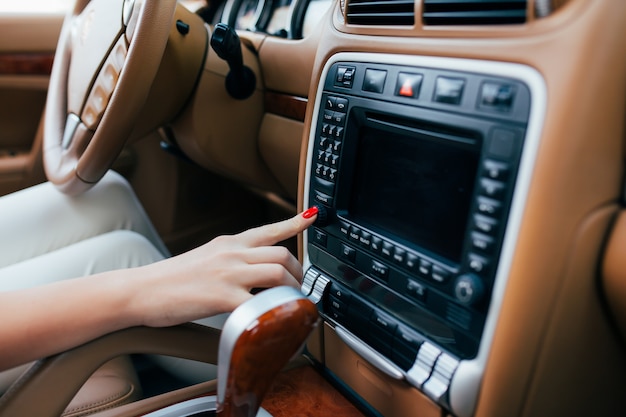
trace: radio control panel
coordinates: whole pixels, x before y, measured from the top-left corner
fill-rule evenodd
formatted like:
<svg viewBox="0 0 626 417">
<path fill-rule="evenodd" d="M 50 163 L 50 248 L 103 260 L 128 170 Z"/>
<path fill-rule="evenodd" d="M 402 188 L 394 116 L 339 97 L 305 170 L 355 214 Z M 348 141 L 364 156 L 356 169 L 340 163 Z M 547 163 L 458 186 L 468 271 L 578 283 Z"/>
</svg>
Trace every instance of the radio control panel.
<svg viewBox="0 0 626 417">
<path fill-rule="evenodd" d="M 310 143 L 305 204 L 318 206 L 326 213 L 325 221 L 307 230 L 307 266 L 302 289 L 317 304 L 322 315 L 355 350 L 384 367 L 389 375 L 399 375 L 448 408 L 447 390 L 459 363 L 477 357 L 489 309 L 513 198 L 530 114 L 531 91 L 523 81 L 505 76 L 435 67 L 338 60 L 327 68 Z"/>
</svg>

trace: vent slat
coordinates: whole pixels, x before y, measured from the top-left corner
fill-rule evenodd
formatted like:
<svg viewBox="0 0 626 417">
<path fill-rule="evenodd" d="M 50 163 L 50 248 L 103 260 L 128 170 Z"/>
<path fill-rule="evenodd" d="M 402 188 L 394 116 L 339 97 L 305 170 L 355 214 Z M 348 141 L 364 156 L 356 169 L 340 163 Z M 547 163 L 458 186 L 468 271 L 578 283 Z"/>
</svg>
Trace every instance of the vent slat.
<svg viewBox="0 0 626 417">
<path fill-rule="evenodd" d="M 526 10 L 527 6 L 527 0 L 424 0 L 422 19 L 425 25 L 489 25 L 520 24 L 526 21 L 527 14 Z"/>
<path fill-rule="evenodd" d="M 348 23 L 362 25 L 413 25 L 415 21 L 414 10 L 414 0 L 348 0 L 347 5 L 346 18 Z"/>
</svg>

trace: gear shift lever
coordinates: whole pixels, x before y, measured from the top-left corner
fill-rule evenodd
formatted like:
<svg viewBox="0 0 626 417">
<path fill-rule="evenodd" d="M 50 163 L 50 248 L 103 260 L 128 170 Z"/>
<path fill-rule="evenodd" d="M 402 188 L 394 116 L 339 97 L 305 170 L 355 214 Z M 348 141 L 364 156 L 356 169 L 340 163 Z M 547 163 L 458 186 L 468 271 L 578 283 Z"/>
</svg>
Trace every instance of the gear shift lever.
<svg viewBox="0 0 626 417">
<path fill-rule="evenodd" d="M 291 287 L 276 287 L 262 292 L 240 306 L 233 312 L 224 325 L 219 346 L 218 363 L 217 415 L 221 417 L 255 417 L 273 378 L 300 349 L 318 321 L 318 313 L 315 305 L 299 291 Z"/>
</svg>

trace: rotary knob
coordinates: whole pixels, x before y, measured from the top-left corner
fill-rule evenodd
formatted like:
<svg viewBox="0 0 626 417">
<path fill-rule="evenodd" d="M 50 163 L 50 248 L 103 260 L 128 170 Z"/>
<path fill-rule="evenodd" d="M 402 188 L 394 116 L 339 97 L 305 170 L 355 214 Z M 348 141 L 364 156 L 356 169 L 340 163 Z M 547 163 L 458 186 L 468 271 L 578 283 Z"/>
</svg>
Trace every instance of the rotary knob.
<svg viewBox="0 0 626 417">
<path fill-rule="evenodd" d="M 484 287 L 481 279 L 476 274 L 468 273 L 458 277 L 455 284 L 454 293 L 458 301 L 462 304 L 468 306 L 476 305 L 483 297 L 484 293 Z"/>
<path fill-rule="evenodd" d="M 328 211 L 328 210 L 325 206 L 321 205 L 317 205 L 314 207 L 317 207 L 318 211 L 316 221 L 315 219 L 314 225 L 320 227 L 327 225 L 329 220 Z"/>
</svg>

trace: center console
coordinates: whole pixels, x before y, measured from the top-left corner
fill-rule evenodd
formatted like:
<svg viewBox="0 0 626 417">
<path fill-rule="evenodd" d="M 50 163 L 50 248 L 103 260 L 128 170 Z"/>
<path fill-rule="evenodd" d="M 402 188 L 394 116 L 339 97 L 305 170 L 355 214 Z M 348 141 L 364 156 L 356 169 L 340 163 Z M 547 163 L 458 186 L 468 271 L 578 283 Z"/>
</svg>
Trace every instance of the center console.
<svg viewBox="0 0 626 417">
<path fill-rule="evenodd" d="M 305 233 L 305 276 L 302 290 L 316 303 L 321 314 L 350 347 L 390 377 L 405 380 L 457 415 L 471 415 L 506 280 L 506 275 L 523 206 L 537 140 L 542 89 L 541 79 L 532 69 L 516 65 L 452 59 L 345 53 L 333 56 L 324 69 L 318 93 L 309 143 L 305 187 L 305 206 L 318 205 L 322 213 L 317 224 Z"/>
</svg>

